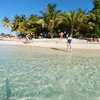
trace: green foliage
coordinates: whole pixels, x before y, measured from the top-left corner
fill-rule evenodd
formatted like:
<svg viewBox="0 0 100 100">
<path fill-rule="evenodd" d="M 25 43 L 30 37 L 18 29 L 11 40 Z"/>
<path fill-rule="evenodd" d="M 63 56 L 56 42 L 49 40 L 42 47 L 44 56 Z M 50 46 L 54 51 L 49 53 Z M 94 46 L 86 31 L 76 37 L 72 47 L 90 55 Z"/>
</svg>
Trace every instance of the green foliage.
<svg viewBox="0 0 100 100">
<path fill-rule="evenodd" d="M 83 10 L 79 9 L 74 11 L 64 12 L 59 11 L 61 10 L 56 10 L 56 4 L 51 4 L 50 2 L 42 12 L 41 10 L 42 16 L 41 18 L 36 15 L 32 14 L 31 15 L 27 17 L 26 15 L 15 15 L 13 19 L 11 20 L 10 20 L 6 17 L 4 17 L 4 19 L 2 21 L 5 27 L 10 27 L 12 31 L 19 32 L 23 34 L 35 34 L 40 35 L 40 33 L 46 33 L 50 32 L 51 37 L 53 38 L 54 37 L 52 36 L 57 37 L 59 33 L 59 30 L 64 32 L 65 31 L 70 34 L 73 34 L 73 36 L 81 35 L 86 36 L 99 37 L 99 33 L 100 27 L 99 29 L 96 27 L 100 26 L 100 0 L 93 0 L 94 7 L 90 12 L 86 13 Z M 77 34 L 78 33 L 80 34 Z"/>
<path fill-rule="evenodd" d="M 2 21 L 4 25 L 4 27 L 8 28 L 11 27 L 11 22 L 10 24 L 9 18 L 5 17 L 2 19 Z"/>
<path fill-rule="evenodd" d="M 56 28 L 58 23 L 58 18 L 57 20 L 58 14 L 61 12 L 58 10 L 56 10 L 56 4 L 50 4 L 52 3 L 48 4 L 46 9 L 43 10 L 45 11 L 41 11 L 43 19 L 44 19 L 44 23 L 46 27 L 44 28 L 48 28 L 47 29 L 50 33 L 51 37 L 53 38 L 54 33 L 53 35 L 55 28 Z"/>
<path fill-rule="evenodd" d="M 99 9 L 100 7 L 100 0 L 93 0 L 93 4 L 94 6 L 93 11 L 95 9 Z"/>
</svg>

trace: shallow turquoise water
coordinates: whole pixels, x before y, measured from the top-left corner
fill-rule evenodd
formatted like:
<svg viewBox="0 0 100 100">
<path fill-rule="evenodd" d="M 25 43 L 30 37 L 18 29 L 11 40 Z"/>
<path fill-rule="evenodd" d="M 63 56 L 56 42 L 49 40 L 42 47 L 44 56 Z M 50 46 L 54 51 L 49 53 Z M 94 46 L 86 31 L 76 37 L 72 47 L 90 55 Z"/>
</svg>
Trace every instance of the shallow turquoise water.
<svg viewBox="0 0 100 100">
<path fill-rule="evenodd" d="M 4 100 L 5 98 L 13 100 L 100 100 L 100 57 L 99 50 L 94 51 L 86 50 L 75 50 L 71 53 L 66 52 L 65 50 L 53 48 L 49 49 L 50 48 L 31 47 L 27 46 L 14 46 L 0 45 L 0 100 Z"/>
</svg>

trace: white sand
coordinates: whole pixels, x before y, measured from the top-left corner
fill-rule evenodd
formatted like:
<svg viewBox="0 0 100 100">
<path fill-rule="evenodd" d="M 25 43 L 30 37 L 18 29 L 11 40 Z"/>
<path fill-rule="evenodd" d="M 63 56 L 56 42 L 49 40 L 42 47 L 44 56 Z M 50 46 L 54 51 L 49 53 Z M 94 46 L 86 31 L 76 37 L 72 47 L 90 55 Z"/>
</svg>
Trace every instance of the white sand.
<svg viewBox="0 0 100 100">
<path fill-rule="evenodd" d="M 33 46 L 47 47 L 54 48 L 66 48 L 67 46 L 66 45 L 66 41 L 68 40 L 64 39 L 63 40 L 57 39 L 35 39 L 34 38 L 33 43 L 26 44 L 22 43 L 25 41 L 23 40 L 17 40 L 19 39 L 15 40 L 11 39 L 13 40 L 0 40 L 0 44 L 14 45 L 18 45 Z M 100 42 L 87 42 L 86 40 L 74 39 L 73 38 L 72 47 L 72 48 L 83 49 L 100 49 Z"/>
</svg>

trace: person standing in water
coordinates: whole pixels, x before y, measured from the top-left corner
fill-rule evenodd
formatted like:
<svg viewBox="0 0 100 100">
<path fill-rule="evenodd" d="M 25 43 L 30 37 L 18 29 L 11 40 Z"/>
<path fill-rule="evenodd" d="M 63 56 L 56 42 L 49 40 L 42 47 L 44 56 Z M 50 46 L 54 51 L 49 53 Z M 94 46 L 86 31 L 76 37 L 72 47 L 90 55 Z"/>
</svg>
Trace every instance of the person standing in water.
<svg viewBox="0 0 100 100">
<path fill-rule="evenodd" d="M 72 45 L 71 47 L 72 41 L 72 34 L 70 34 L 69 36 L 68 34 L 67 43 L 67 51 L 70 51 L 71 53 L 72 49 Z"/>
</svg>

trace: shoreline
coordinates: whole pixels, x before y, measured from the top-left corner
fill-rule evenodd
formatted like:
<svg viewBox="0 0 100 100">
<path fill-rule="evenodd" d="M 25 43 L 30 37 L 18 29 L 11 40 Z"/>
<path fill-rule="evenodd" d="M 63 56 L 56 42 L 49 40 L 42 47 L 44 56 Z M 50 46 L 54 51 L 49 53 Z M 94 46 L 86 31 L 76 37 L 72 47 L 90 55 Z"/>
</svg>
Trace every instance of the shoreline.
<svg viewBox="0 0 100 100">
<path fill-rule="evenodd" d="M 67 48 L 66 41 L 68 40 L 65 39 L 61 40 L 57 38 L 58 39 L 34 39 L 30 42 L 32 43 L 26 44 L 22 43 L 26 40 L 19 40 L 21 39 L 12 40 L 14 39 L 10 40 L 0 40 L 0 44 L 9 45 L 25 46 L 36 46 L 41 47 L 56 48 L 62 48 L 66 49 Z M 100 50 L 100 42 L 88 42 L 85 40 L 77 39 L 73 39 L 72 45 L 72 49 L 89 49 L 96 50 Z"/>
</svg>

